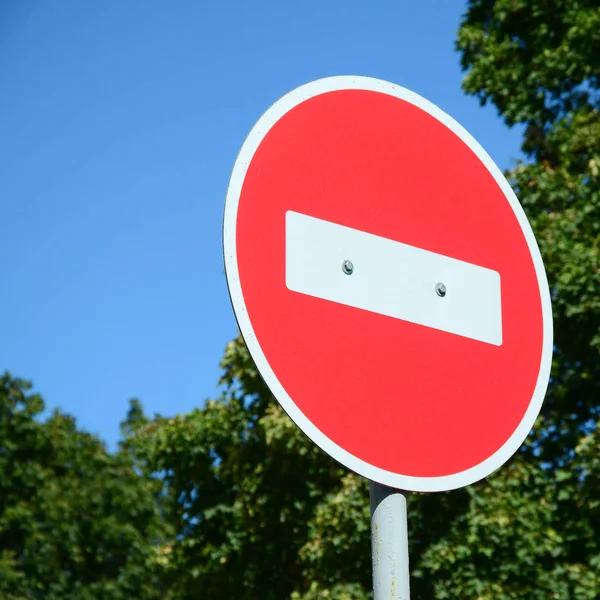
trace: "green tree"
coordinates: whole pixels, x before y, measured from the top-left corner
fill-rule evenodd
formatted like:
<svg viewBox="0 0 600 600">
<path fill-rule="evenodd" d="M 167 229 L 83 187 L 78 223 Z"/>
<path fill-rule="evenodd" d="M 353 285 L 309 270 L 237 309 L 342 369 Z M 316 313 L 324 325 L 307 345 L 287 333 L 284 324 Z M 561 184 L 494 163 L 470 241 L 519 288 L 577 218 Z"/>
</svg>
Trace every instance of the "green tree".
<svg viewBox="0 0 600 600">
<path fill-rule="evenodd" d="M 29 383 L 4 374 L 0 379 L 0 597 L 10 600 L 100 600 L 119 600 L 164 598 L 160 577 L 162 526 L 159 497 L 161 483 L 144 475 L 129 451 L 124 448 L 111 455 L 97 438 L 78 429 L 72 418 L 55 410 L 46 420 L 39 419 L 45 404 L 39 395 L 31 393 Z M 138 424 L 139 406 L 135 402 L 124 430 L 131 433 Z"/>
<path fill-rule="evenodd" d="M 137 431 L 135 438 L 140 458 L 164 475 L 164 482 L 171 499 L 176 533 L 171 541 L 168 568 L 168 584 L 175 598 L 281 600 L 295 592 L 306 593 L 312 584 L 311 563 L 317 532 L 324 529 L 319 507 L 328 499 L 348 510 L 345 498 L 339 496 L 344 485 L 353 486 L 358 480 L 325 455 L 300 432 L 274 401 L 258 375 L 244 344 L 239 339 L 228 345 L 223 364 L 227 391 L 221 399 L 208 401 L 204 408 L 173 418 L 157 418 Z M 359 565 L 349 563 L 344 554 L 350 542 L 344 540 L 338 558 L 327 556 L 332 574 L 339 566 L 342 582 L 353 584 L 369 582 L 369 539 L 362 535 Z M 368 510 L 363 501 L 355 509 L 358 531 L 368 527 Z"/>
</svg>

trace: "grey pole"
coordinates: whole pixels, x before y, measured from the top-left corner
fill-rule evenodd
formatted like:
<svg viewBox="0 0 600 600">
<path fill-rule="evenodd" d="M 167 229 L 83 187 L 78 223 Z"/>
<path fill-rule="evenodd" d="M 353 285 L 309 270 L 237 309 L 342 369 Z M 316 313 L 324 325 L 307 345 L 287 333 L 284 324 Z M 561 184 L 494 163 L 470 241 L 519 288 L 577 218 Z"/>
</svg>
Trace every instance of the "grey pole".
<svg viewBox="0 0 600 600">
<path fill-rule="evenodd" d="M 409 564 L 406 497 L 398 490 L 370 481 L 371 534 L 374 600 L 409 600 Z"/>
</svg>

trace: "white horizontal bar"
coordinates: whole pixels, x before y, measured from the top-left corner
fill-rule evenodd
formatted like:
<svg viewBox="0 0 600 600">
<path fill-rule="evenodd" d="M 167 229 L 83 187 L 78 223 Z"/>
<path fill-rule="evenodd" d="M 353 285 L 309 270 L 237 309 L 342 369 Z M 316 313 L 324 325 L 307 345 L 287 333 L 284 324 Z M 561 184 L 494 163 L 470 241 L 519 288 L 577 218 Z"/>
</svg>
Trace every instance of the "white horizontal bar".
<svg viewBox="0 0 600 600">
<path fill-rule="evenodd" d="M 502 344 L 501 290 L 499 273 L 493 270 L 378 236 L 288 210 L 286 214 L 286 286 L 292 291 L 399 319 L 498 346 Z M 349 259 L 353 265 L 353 272 L 349 275 L 342 270 L 342 263 Z M 441 298 L 436 292 L 437 282 L 445 284 L 446 294 Z"/>
</svg>

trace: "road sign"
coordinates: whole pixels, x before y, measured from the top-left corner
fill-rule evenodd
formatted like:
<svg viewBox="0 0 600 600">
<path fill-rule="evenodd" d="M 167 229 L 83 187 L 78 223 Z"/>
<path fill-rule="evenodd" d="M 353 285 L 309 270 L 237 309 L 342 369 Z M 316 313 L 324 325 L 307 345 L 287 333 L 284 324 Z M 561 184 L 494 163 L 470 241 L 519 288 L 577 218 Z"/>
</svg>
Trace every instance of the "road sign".
<svg viewBox="0 0 600 600">
<path fill-rule="evenodd" d="M 241 333 L 264 380 L 290 417 L 315 443 L 344 465 L 370 479 L 399 489 L 433 491 L 457 488 L 483 478 L 503 464 L 521 445 L 538 415 L 547 386 L 552 354 L 551 304 L 544 268 L 532 230 L 509 184 L 484 150 L 457 122 L 422 97 L 390 83 L 365 77 L 333 77 L 309 83 L 284 96 L 265 113 L 250 133 L 235 164 L 227 194 L 224 223 L 224 250 L 228 285 Z"/>
</svg>

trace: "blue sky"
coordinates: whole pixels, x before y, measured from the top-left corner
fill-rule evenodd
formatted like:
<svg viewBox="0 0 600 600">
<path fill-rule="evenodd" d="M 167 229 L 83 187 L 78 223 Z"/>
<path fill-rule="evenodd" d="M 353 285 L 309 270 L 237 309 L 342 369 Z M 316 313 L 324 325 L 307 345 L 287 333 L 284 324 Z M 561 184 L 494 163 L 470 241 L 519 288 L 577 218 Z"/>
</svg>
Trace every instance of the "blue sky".
<svg viewBox="0 0 600 600">
<path fill-rule="evenodd" d="M 148 413 L 172 414 L 190 410 L 216 394 L 222 350 L 237 330 L 226 288 L 221 249 L 221 221 L 228 179 L 241 143 L 257 119 L 279 97 L 299 85 L 324 76 L 354 74 L 377 77 L 408 87 L 428 98 L 463 124 L 504 169 L 519 155 L 520 131 L 506 129 L 492 107 L 483 108 L 459 89 L 462 76 L 453 41 L 465 3 L 455 0 L 339 1 L 270 2 L 130 1 L 31 0 L 0 5 L 0 204 L 2 219 L 0 242 L 0 369 L 32 381 L 50 408 L 58 407 L 76 416 L 81 426 L 100 435 L 113 447 L 130 397 L 140 397 Z"/>
</svg>

